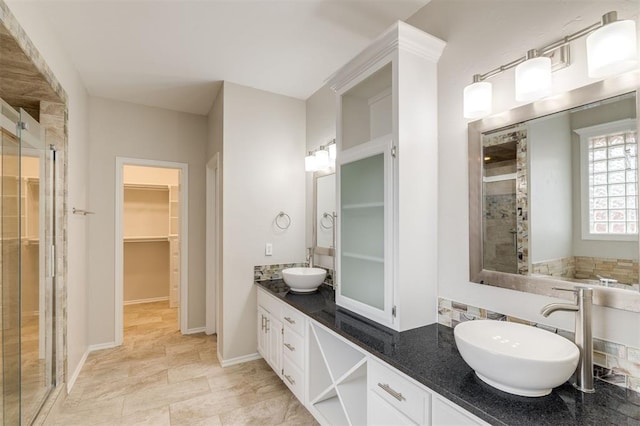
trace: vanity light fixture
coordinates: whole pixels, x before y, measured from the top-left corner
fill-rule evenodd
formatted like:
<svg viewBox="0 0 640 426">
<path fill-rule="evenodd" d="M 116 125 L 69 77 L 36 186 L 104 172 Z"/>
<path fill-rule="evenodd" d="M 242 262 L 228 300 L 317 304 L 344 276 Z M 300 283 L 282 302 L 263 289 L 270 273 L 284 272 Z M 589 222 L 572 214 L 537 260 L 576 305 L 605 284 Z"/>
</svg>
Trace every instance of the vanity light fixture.
<svg viewBox="0 0 640 426">
<path fill-rule="evenodd" d="M 532 49 L 527 52 L 525 61 L 516 66 L 515 71 L 515 96 L 517 101 L 530 102 L 548 96 L 551 92 L 551 58 L 539 55 L 538 50 Z"/>
<path fill-rule="evenodd" d="M 334 167 L 336 155 L 336 142 L 334 138 L 326 144 L 320 146 L 314 150 L 310 151 L 305 158 L 305 172 L 313 172 L 328 169 Z"/>
<path fill-rule="evenodd" d="M 590 34 L 586 39 L 587 47 L 588 73 L 590 78 L 597 78 L 604 77 L 627 71 L 637 66 L 638 53 L 637 51 L 636 28 L 635 22 L 631 20 L 626 20 L 618 21 L 616 11 L 605 14 L 602 18 L 602 26 Z"/>
<path fill-rule="evenodd" d="M 314 155 L 315 157 L 318 170 L 322 170 L 327 168 L 330 166 L 329 151 L 323 147 L 322 147 L 316 151 Z"/>
<path fill-rule="evenodd" d="M 318 167 L 317 164 L 317 160 L 313 152 L 309 152 L 309 153 L 305 158 L 305 171 L 308 172 L 314 172 L 320 169 Z"/>
<path fill-rule="evenodd" d="M 492 84 L 485 81 L 481 81 L 481 75 L 477 74 L 473 76 L 473 83 L 464 88 L 464 118 L 479 118 L 488 115 L 492 112 Z"/>
<path fill-rule="evenodd" d="M 602 20 L 554 42 L 542 48 L 528 51 L 527 55 L 482 74 L 474 75 L 472 84 L 464 88 L 464 118 L 476 119 L 491 114 L 491 85 L 479 86 L 487 80 L 512 68 L 516 68 L 516 100 L 528 102 L 547 96 L 551 93 L 551 72 L 569 65 L 569 44 L 575 40 L 587 36 L 587 55 L 588 75 L 592 78 L 599 78 L 628 71 L 638 66 L 637 32 L 635 22 L 631 20 L 617 21 L 617 12 L 613 11 L 602 16 Z M 561 58 L 558 64 L 553 64 L 550 58 L 554 56 Z"/>
</svg>

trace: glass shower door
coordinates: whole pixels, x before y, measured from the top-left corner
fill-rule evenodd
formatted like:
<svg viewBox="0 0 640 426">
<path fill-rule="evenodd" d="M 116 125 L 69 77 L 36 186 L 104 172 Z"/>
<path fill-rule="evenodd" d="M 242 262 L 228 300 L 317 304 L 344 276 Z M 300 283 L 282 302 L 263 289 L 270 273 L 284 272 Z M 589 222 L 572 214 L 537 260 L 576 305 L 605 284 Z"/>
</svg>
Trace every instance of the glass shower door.
<svg viewBox="0 0 640 426">
<path fill-rule="evenodd" d="M 46 147 L 39 123 L 27 114 L 24 110 L 20 110 L 20 120 L 19 133 L 21 145 L 21 196 L 22 200 L 21 229 L 21 299 L 20 303 L 21 371 L 20 376 L 22 423 L 29 424 L 34 419 L 53 386 L 53 261 L 53 198 L 54 194 L 53 177 L 53 152 Z"/>
<path fill-rule="evenodd" d="M 15 111 L 9 111 L 2 104 L 1 149 L 1 238 L 1 290 L 2 300 L 1 307 L 2 311 L 0 332 L 2 333 L 2 424 L 20 424 L 20 273 L 21 243 L 20 232 L 21 199 L 20 184 L 20 146 L 19 141 L 15 134 Z"/>
</svg>

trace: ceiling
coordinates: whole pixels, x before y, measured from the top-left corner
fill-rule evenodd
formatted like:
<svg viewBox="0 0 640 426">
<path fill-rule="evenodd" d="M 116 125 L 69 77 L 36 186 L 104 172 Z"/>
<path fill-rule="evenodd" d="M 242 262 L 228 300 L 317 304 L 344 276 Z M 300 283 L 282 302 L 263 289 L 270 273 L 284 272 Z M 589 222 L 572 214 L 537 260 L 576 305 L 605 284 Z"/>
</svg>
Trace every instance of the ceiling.
<svg viewBox="0 0 640 426">
<path fill-rule="evenodd" d="M 20 3 L 20 7 L 34 8 L 45 15 L 60 43 L 67 52 L 91 95 L 198 114 L 207 114 L 223 80 L 305 100 L 323 85 L 324 80 L 356 54 L 396 20 L 405 20 L 430 0 L 105 0 L 101 1 L 59 0 L 32 0 Z"/>
</svg>

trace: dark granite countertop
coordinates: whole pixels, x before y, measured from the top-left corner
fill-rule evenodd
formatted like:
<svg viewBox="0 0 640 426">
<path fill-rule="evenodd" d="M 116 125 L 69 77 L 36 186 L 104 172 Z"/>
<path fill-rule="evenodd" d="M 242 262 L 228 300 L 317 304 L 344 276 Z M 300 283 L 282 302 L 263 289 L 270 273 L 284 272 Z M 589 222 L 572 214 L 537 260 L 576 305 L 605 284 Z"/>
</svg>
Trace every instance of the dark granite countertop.
<svg viewBox="0 0 640 426">
<path fill-rule="evenodd" d="M 256 282 L 274 295 L 318 322 L 463 408 L 489 423 L 497 425 L 611 425 L 640 426 L 640 394 L 599 380 L 595 384 L 596 392 L 592 394 L 581 393 L 567 383 L 557 388 L 548 396 L 537 398 L 520 397 L 502 392 L 482 382 L 460 356 L 454 341 L 453 329 L 437 324 L 426 326 L 403 332 L 398 332 L 380 325 L 352 312 L 336 306 L 334 291 L 329 287 L 323 284 L 316 293 L 300 295 L 288 293 L 282 280 Z"/>
</svg>

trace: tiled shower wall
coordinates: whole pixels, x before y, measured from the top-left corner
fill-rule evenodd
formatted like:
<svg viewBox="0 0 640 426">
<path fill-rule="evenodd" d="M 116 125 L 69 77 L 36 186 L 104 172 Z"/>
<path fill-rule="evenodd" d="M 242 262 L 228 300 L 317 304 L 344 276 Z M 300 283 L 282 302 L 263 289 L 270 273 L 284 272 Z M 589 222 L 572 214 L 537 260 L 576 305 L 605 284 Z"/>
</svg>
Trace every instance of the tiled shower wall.
<svg viewBox="0 0 640 426">
<path fill-rule="evenodd" d="M 640 392 L 640 349 L 594 338 L 593 342 L 594 348 L 594 372 L 600 379 L 616 385 Z M 522 319 L 446 299 L 439 298 L 438 307 L 438 323 L 448 327 L 455 327 L 458 323 L 471 320 L 484 319 L 515 322 L 537 327 L 556 333 L 573 341 L 573 332 L 543 325 Z"/>
</svg>

